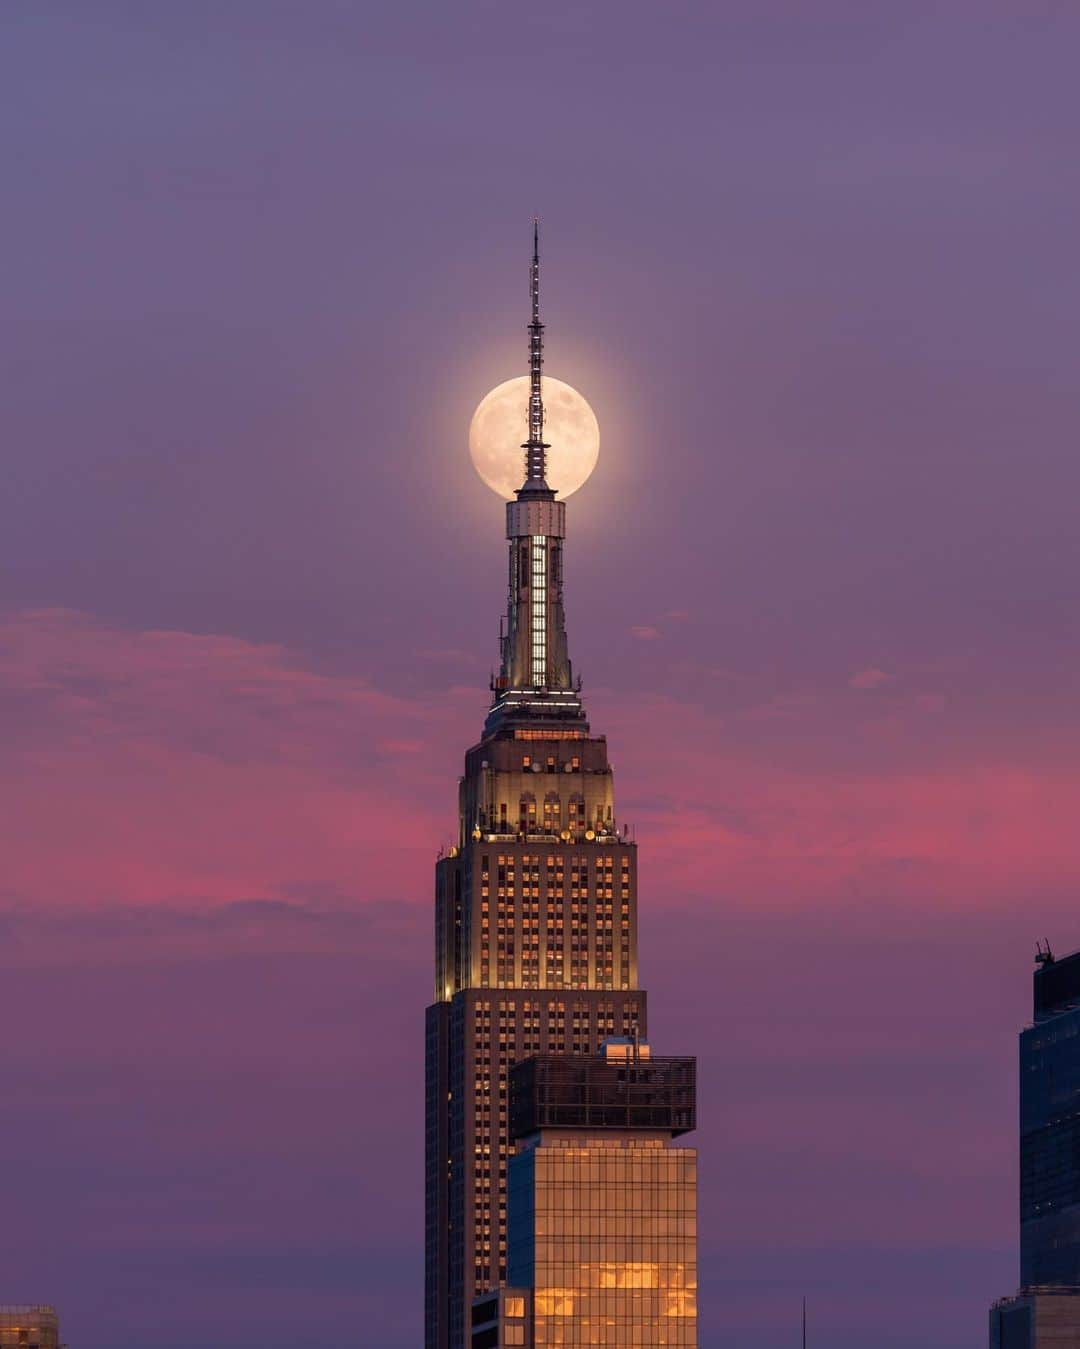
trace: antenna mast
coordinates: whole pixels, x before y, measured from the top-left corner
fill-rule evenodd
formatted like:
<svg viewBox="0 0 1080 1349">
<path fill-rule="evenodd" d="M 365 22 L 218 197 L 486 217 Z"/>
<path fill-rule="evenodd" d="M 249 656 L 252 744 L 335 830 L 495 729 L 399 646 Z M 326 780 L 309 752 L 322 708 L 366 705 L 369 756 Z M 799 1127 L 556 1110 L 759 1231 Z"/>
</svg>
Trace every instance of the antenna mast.
<svg viewBox="0 0 1080 1349">
<path fill-rule="evenodd" d="M 539 234 L 538 219 L 534 219 L 534 246 L 530 269 L 531 318 L 528 326 L 529 338 L 530 393 L 528 409 L 529 438 L 522 448 L 526 449 L 526 488 L 534 487 L 546 490 L 546 449 L 550 447 L 543 439 L 544 423 L 544 412 L 541 389 L 541 380 L 543 360 L 543 325 L 540 320 L 539 301 L 540 268 L 539 257 Z"/>
</svg>

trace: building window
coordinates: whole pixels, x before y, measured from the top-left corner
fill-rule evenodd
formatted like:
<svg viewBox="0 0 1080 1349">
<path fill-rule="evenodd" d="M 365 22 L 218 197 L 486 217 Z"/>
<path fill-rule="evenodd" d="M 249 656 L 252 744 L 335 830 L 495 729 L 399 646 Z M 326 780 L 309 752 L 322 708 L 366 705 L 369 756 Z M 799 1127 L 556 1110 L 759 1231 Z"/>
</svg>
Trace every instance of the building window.
<svg viewBox="0 0 1080 1349">
<path fill-rule="evenodd" d="M 546 536 L 531 536 L 531 546 L 532 560 L 530 582 L 531 590 L 530 594 L 531 682 L 534 687 L 543 687 L 547 681 L 547 617 L 546 610 L 547 588 L 546 565 Z"/>
<path fill-rule="evenodd" d="M 524 1318 L 525 1312 L 524 1297 L 507 1297 L 504 1302 L 504 1309 L 506 1318 L 519 1319 Z"/>
</svg>

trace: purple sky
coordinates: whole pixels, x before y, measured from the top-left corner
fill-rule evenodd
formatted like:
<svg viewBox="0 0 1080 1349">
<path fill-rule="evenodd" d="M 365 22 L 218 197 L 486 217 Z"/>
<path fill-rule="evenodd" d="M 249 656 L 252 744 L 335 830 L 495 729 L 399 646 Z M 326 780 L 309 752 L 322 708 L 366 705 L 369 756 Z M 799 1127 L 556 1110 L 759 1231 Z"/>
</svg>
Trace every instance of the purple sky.
<svg viewBox="0 0 1080 1349">
<path fill-rule="evenodd" d="M 642 964 L 657 1048 L 701 1057 L 702 1349 L 776 1349 L 796 1343 L 800 1296 L 810 1298 L 812 1341 L 838 1349 L 977 1349 L 989 1301 L 1015 1286 L 1015 1033 L 1025 1018 L 1034 941 L 1080 947 L 1077 620 L 1080 399 L 1077 377 L 1080 14 L 1064 2 L 418 4 L 245 0 L 119 3 L 8 4 L 0 24 L 4 285 L 0 321 L 0 961 L 4 1187 L 0 1300 L 56 1302 L 72 1349 L 417 1347 L 421 1322 L 422 1010 L 430 995 L 432 858 L 451 832 L 460 755 L 480 730 L 505 583 L 501 509 L 466 461 L 467 418 L 489 387 L 524 370 L 528 222 L 542 215 L 549 372 L 583 389 L 602 425 L 601 465 L 570 506 L 568 601 L 571 647 L 595 728 L 609 734 L 622 812 L 641 840 Z"/>
</svg>

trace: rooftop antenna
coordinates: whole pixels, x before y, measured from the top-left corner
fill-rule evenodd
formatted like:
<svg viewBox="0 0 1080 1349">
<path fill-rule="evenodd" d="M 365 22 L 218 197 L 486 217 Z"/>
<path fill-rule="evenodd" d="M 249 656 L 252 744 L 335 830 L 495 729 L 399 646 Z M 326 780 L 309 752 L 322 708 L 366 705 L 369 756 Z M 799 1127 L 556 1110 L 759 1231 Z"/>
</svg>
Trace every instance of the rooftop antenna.
<svg viewBox="0 0 1080 1349">
<path fill-rule="evenodd" d="M 802 1301 L 802 1349 L 806 1349 L 807 1343 L 807 1313 L 806 1298 L 804 1294 Z"/>
<path fill-rule="evenodd" d="M 540 268 L 539 255 L 539 231 L 538 218 L 534 218 L 534 245 L 530 269 L 531 318 L 528 326 L 529 340 L 530 391 L 528 409 L 529 437 L 522 447 L 526 450 L 526 479 L 523 490 L 531 488 L 546 491 L 546 449 L 550 447 L 543 439 L 544 425 L 544 412 L 541 388 L 541 380 L 543 361 L 543 325 L 540 320 L 539 301 Z"/>
</svg>

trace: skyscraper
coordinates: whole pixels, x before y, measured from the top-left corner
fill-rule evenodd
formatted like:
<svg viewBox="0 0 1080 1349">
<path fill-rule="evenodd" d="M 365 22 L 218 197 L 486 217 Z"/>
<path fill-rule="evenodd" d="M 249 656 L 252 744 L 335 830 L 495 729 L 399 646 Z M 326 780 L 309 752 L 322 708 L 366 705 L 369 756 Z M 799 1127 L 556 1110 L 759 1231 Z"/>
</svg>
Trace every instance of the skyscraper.
<svg viewBox="0 0 1080 1349">
<path fill-rule="evenodd" d="M 538 240 L 535 233 L 530 278 L 528 434 L 523 485 L 505 508 L 509 561 L 507 611 L 501 632 L 501 661 L 481 739 L 467 753 L 459 786 L 457 843 L 437 862 L 435 892 L 435 1000 L 426 1015 L 426 1349 L 465 1349 L 473 1296 L 506 1280 L 506 1200 L 509 1150 L 508 1075 L 512 1063 L 536 1054 L 597 1054 L 605 1038 L 646 1036 L 646 997 L 637 987 L 636 848 L 617 817 L 605 738 L 591 731 L 569 657 L 563 605 L 563 550 L 567 508 L 547 482 L 542 377 L 544 328 L 540 320 Z"/>
<path fill-rule="evenodd" d="M 1039 955 L 1033 983 L 1033 1023 L 1020 1034 L 1020 1293 L 995 1304 L 990 1313 L 990 1343 L 993 1349 L 1036 1349 L 1080 1345 L 1080 951 L 1059 961 L 1047 950 Z"/>
<path fill-rule="evenodd" d="M 697 1154 L 693 1148 L 674 1146 L 671 1140 L 694 1129 L 696 1064 L 692 1058 L 653 1058 L 646 1044 L 608 1039 L 600 1056 L 535 1056 L 515 1066 L 511 1074 L 511 1130 L 516 1150 L 509 1163 L 508 1283 L 495 1338 L 483 1329 L 484 1300 L 474 1304 L 473 1349 L 516 1343 L 532 1348 L 591 1346 L 697 1349 Z M 509 1316 L 515 1294 L 524 1325 L 515 1329 Z"/>
<path fill-rule="evenodd" d="M 1020 1060 L 1021 1284 L 1026 1287 L 1064 1285 L 1080 1287 L 1080 952 L 1056 961 L 1048 950 L 1041 955 L 1033 978 L 1033 1024 L 1020 1034 Z"/>
</svg>

